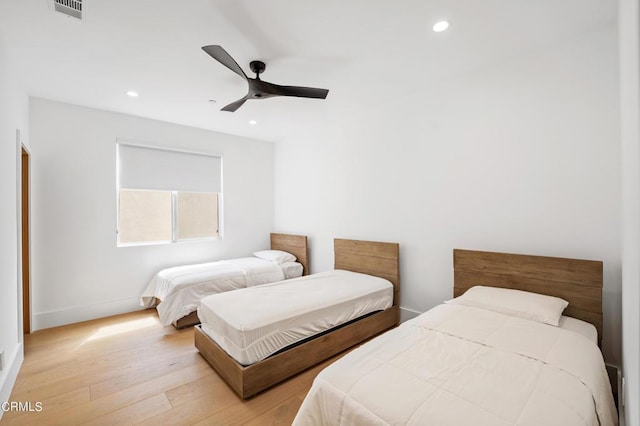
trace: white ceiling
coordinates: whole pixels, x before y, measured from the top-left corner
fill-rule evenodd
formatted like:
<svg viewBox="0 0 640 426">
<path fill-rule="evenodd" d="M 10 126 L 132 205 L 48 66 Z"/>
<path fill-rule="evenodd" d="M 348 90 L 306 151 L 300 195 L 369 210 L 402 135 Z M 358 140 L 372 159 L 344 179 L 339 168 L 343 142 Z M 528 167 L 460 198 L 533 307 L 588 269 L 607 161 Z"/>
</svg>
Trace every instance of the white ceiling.
<svg viewBox="0 0 640 426">
<path fill-rule="evenodd" d="M 10 54 L 16 61 L 29 95 L 277 142 L 321 126 L 336 117 L 346 117 L 364 109 L 392 105 L 413 92 L 455 74 L 469 72 L 616 22 L 617 0 L 265 0 L 84 0 L 83 22 L 53 12 L 48 0 L 0 0 L 0 33 Z M 218 111 L 225 105 L 246 95 L 246 82 L 200 50 L 202 45 L 221 44 L 251 77 L 248 62 L 257 58 L 268 63 L 262 79 L 276 84 L 309 86 L 331 89 L 327 100 L 281 98 L 249 101 L 235 113 Z M 432 33 L 431 26 L 441 18 L 451 21 L 451 28 L 443 33 Z M 140 98 L 128 98 L 127 89 L 140 92 Z M 259 122 L 255 127 L 248 124 L 249 119 Z"/>
</svg>

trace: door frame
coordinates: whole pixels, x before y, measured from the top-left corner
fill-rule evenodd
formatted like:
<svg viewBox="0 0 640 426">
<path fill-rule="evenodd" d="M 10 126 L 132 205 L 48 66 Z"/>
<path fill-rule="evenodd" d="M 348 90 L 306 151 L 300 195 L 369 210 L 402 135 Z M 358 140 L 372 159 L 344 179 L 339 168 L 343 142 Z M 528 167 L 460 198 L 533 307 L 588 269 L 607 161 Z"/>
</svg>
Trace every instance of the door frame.
<svg viewBox="0 0 640 426">
<path fill-rule="evenodd" d="M 19 164 L 20 169 L 19 173 L 20 181 L 19 187 L 20 231 L 20 254 L 21 296 L 22 313 L 21 318 L 23 334 L 30 334 L 32 329 L 31 318 L 31 265 L 30 234 L 30 211 L 31 177 L 31 155 L 28 148 L 21 142 L 19 130 L 17 133 L 17 143 L 19 147 L 19 155 L 20 159 Z"/>
</svg>

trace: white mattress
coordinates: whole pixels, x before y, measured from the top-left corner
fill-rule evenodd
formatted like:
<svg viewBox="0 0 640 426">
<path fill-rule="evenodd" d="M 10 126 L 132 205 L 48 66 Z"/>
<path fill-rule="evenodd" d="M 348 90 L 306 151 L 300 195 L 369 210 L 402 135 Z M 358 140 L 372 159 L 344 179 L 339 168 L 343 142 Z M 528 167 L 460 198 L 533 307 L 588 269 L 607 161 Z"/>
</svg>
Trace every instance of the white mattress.
<svg viewBox="0 0 640 426">
<path fill-rule="evenodd" d="M 166 326 L 196 310 L 200 300 L 209 295 L 282 280 L 289 276 L 302 275 L 302 266 L 296 267 L 290 264 L 285 264 L 285 269 L 277 263 L 255 257 L 247 257 L 193 265 L 182 266 L 165 269 L 156 274 L 145 289 L 141 298 L 141 305 L 147 308 L 153 307 L 157 299 L 161 301 L 157 306 L 159 317 L 162 324 Z"/>
<path fill-rule="evenodd" d="M 294 279 L 210 296 L 202 300 L 198 312 L 203 331 L 208 335 L 231 356 L 243 365 L 253 364 L 294 343 L 372 312 L 390 307 L 393 303 L 393 285 L 388 281 L 378 277 L 340 270 L 335 270 Z"/>
<path fill-rule="evenodd" d="M 293 425 L 361 425 L 368 424 L 439 425 L 483 425 L 507 426 L 516 425 L 609 426 L 617 424 L 617 415 L 602 355 L 595 344 L 573 331 L 474 307 L 445 304 L 440 305 L 359 347 L 325 369 L 317 376 L 294 421 Z"/>
</svg>

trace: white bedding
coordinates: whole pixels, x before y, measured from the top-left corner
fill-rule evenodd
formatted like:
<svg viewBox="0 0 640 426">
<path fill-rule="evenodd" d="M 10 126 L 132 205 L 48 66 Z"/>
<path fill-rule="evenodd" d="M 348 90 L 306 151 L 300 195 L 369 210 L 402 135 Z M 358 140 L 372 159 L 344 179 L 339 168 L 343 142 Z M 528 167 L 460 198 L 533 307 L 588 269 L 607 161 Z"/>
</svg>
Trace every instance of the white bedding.
<svg viewBox="0 0 640 426">
<path fill-rule="evenodd" d="M 146 288 L 141 298 L 141 305 L 147 308 L 154 307 L 157 298 L 161 302 L 157 305 L 157 309 L 161 323 L 166 326 L 196 310 L 200 300 L 209 295 L 277 281 L 285 280 L 285 274 L 282 266 L 270 261 L 253 257 L 248 257 L 201 264 L 182 266 L 165 269 L 155 275 Z M 294 274 L 296 268 L 290 265 L 285 265 L 288 276 Z M 300 264 L 298 276 L 302 274 L 302 268 Z"/>
<path fill-rule="evenodd" d="M 317 376 L 294 421 L 294 425 L 375 425 L 379 424 L 440 425 L 563 425 L 616 425 L 617 416 L 601 352 L 589 339 L 573 331 L 478 308 L 455 305 L 441 305 L 356 349 L 324 370 Z"/>
<path fill-rule="evenodd" d="M 590 340 L 593 344 L 598 345 L 598 335 L 597 330 L 593 324 L 571 317 L 566 316 L 562 315 L 560 319 L 558 327 L 575 332 L 581 335 Z"/>
<path fill-rule="evenodd" d="M 340 270 L 335 270 L 294 279 L 210 296 L 202 300 L 198 312 L 202 329 L 209 336 L 231 356 L 241 364 L 248 365 L 259 361 L 289 345 L 372 312 L 390 307 L 393 302 L 393 285 L 388 281 L 378 277 Z"/>
<path fill-rule="evenodd" d="M 289 279 L 296 278 L 302 276 L 303 272 L 303 267 L 301 263 L 297 262 L 285 262 L 280 265 L 284 274 L 285 279 Z"/>
</svg>

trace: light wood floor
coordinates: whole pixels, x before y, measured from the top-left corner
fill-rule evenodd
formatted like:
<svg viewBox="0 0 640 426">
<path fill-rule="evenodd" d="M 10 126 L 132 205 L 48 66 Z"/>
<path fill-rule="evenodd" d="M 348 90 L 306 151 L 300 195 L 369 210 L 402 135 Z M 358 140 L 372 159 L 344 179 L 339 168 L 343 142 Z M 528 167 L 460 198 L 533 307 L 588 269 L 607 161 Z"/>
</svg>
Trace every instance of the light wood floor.
<svg viewBox="0 0 640 426">
<path fill-rule="evenodd" d="M 6 412 L 0 422 L 3 426 L 17 424 L 84 424 L 125 425 L 134 424 L 157 425 L 179 425 L 183 424 L 216 425 L 248 424 L 253 425 L 290 425 L 313 380 L 320 370 L 341 356 L 335 357 L 246 401 L 241 400 L 226 384 L 198 353 L 193 344 L 193 328 L 181 330 L 159 326 L 155 309 L 138 312 L 35 332 L 25 337 L 25 359 L 11 396 L 11 401 L 42 403 L 42 412 Z"/>
</svg>

